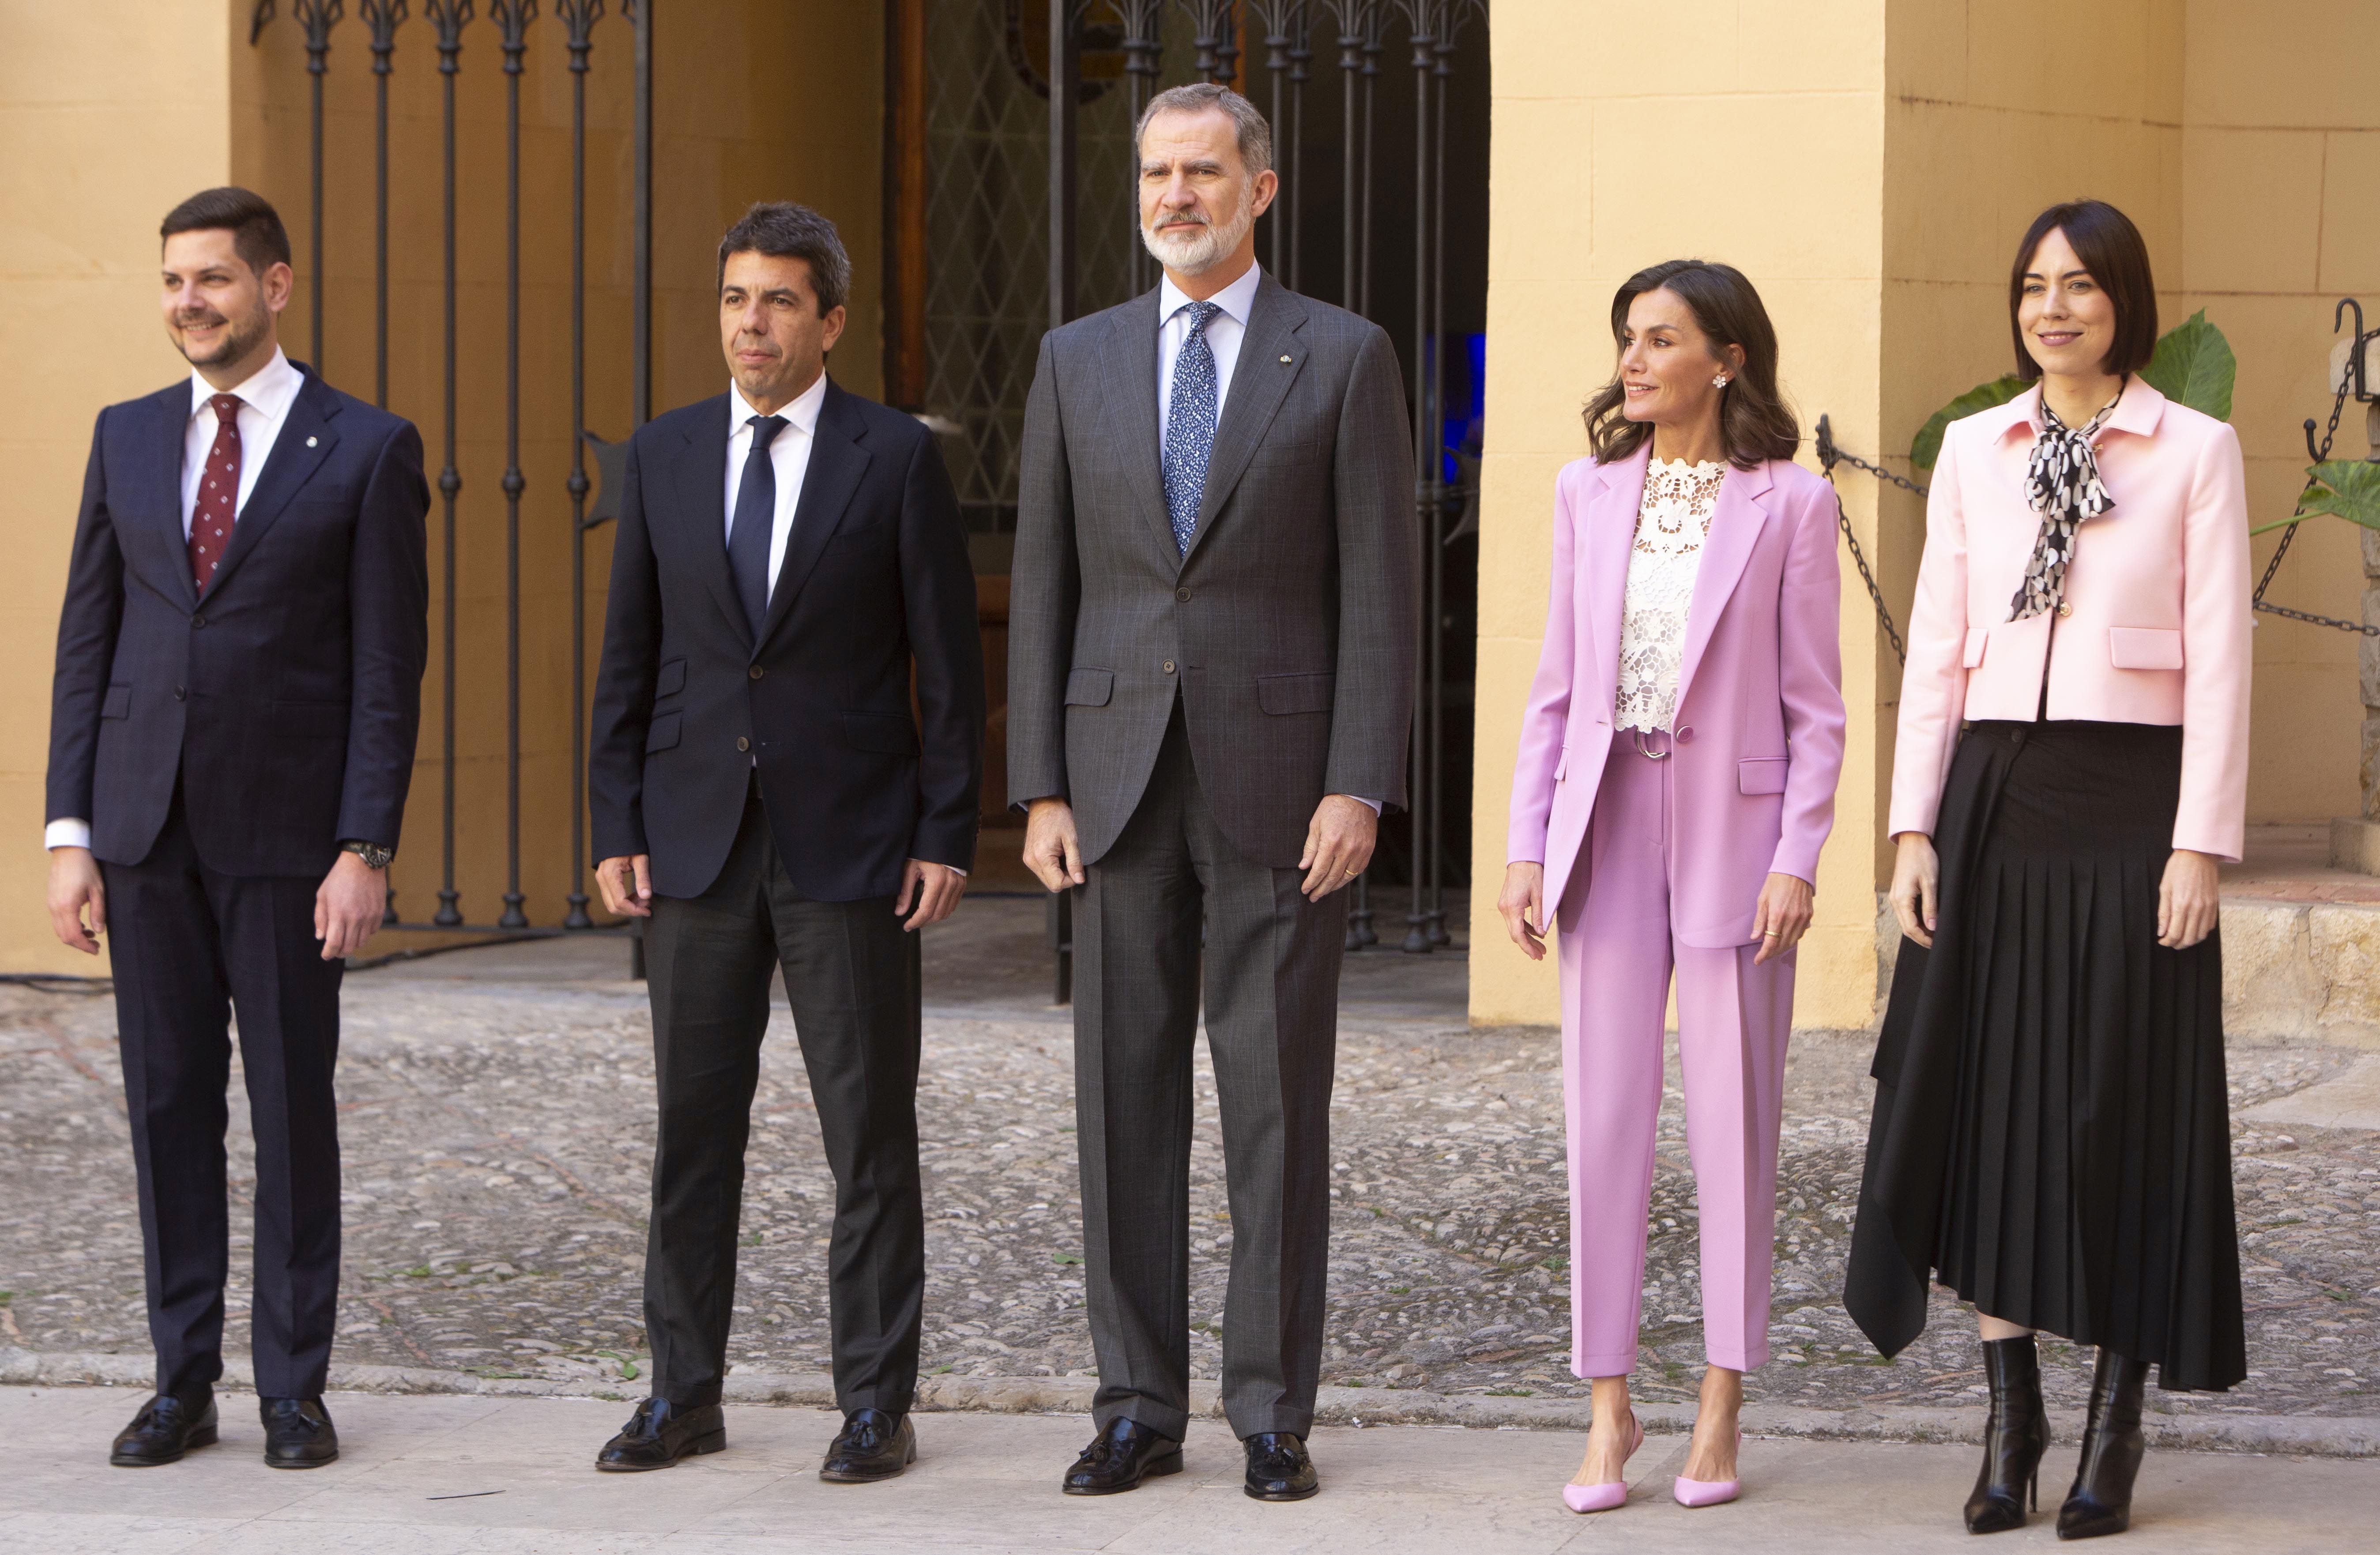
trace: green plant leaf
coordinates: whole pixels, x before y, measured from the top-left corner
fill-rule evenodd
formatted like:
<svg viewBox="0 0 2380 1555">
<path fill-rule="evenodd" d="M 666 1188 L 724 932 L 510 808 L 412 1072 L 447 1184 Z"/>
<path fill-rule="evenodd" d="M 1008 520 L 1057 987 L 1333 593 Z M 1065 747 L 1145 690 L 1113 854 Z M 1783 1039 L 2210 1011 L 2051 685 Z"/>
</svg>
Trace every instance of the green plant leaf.
<svg viewBox="0 0 2380 1555">
<path fill-rule="evenodd" d="M 2150 364 L 2140 372 L 2142 378 L 2168 397 L 2223 421 L 2230 417 L 2237 360 L 2222 332 L 2206 319 L 2204 308 L 2158 340 Z"/>
<path fill-rule="evenodd" d="M 1980 385 L 1959 395 L 1927 419 L 1912 442 L 1910 454 L 1912 464 L 1921 469 L 1931 469 L 1937 459 L 1945 431 L 1951 421 L 2008 402 L 2023 393 L 2031 385 L 2025 381 L 2011 374 Z"/>
<path fill-rule="evenodd" d="M 2308 514 L 2331 514 L 2369 528 L 2380 529 L 2380 465 L 2368 461 L 2329 461 L 2309 468 L 2309 477 L 2320 486 L 2301 498 L 2301 508 Z"/>
</svg>

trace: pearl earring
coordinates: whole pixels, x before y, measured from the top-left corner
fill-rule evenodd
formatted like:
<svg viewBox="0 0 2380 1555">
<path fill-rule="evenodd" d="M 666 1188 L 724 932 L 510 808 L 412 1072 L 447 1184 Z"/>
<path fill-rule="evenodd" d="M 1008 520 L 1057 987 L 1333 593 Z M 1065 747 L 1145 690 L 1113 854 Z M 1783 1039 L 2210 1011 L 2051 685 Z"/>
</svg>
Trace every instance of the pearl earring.
<svg viewBox="0 0 2380 1555">
<path fill-rule="evenodd" d="M 1730 380 L 1724 375 L 1715 376 L 1712 386 L 1723 389 Z"/>
</svg>

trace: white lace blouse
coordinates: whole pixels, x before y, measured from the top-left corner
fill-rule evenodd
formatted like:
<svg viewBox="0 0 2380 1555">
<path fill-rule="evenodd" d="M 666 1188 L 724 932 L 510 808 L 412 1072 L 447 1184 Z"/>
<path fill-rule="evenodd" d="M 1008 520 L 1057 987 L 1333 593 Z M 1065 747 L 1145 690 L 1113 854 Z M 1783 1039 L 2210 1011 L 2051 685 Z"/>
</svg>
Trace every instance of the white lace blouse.
<svg viewBox="0 0 2380 1555">
<path fill-rule="evenodd" d="M 1704 543 L 1728 467 L 1720 462 L 1688 463 L 1650 460 L 1625 585 L 1614 729 L 1668 730 L 1673 723 L 1688 618 Z"/>
</svg>

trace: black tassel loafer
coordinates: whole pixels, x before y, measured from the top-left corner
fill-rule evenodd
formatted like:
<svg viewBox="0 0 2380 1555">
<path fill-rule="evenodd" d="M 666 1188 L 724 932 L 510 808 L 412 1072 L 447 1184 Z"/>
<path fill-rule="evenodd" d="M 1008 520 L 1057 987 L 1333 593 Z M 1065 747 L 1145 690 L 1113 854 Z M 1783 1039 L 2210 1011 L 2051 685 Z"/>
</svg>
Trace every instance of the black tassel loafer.
<svg viewBox="0 0 2380 1555">
<path fill-rule="evenodd" d="M 260 1413 L 265 1431 L 264 1461 L 272 1468 L 305 1469 L 322 1466 L 339 1457 L 339 1445 L 335 1430 L 321 1398 L 297 1399 L 260 1399 Z"/>
<path fill-rule="evenodd" d="M 158 1394 L 148 1401 L 113 1441 L 109 1461 L 114 1466 L 157 1466 L 179 1461 L 189 1449 L 215 1444 L 219 1438 L 217 1411 L 210 1388 L 184 1395 Z"/>
<path fill-rule="evenodd" d="M 1245 1489 L 1250 1498 L 1267 1501 L 1294 1501 L 1310 1498 L 1319 1492 L 1318 1477 L 1301 1436 L 1283 1432 L 1255 1433 L 1245 1440 L 1247 1463 Z"/>
<path fill-rule="evenodd" d="M 898 1476 L 917 1459 L 915 1430 L 907 1415 L 897 1416 L 869 1407 L 852 1411 L 825 1456 L 820 1471 L 820 1479 L 832 1483 L 866 1483 Z"/>
<path fill-rule="evenodd" d="M 644 1472 L 670 1467 L 686 1456 L 721 1452 L 725 1445 L 723 1413 L 716 1403 L 680 1410 L 664 1399 L 650 1398 L 639 1404 L 628 1422 L 600 1452 L 595 1466 L 604 1472 Z"/>
<path fill-rule="evenodd" d="M 1119 1417 L 1086 1448 L 1062 1481 L 1062 1490 L 1068 1495 L 1093 1496 L 1118 1493 L 1136 1488 L 1144 1479 L 1178 1473 L 1184 1468 L 1181 1444 L 1134 1420 Z"/>
</svg>

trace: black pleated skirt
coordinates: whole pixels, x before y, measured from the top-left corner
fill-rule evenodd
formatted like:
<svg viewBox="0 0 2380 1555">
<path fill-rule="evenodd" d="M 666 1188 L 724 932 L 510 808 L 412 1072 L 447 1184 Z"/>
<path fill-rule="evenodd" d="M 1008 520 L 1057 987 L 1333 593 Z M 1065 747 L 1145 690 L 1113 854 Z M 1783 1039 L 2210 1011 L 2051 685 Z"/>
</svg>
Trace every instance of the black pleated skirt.
<svg viewBox="0 0 2380 1555">
<path fill-rule="evenodd" d="M 1884 1355 L 1895 1355 L 1924 1329 L 1929 1274 L 1985 1314 L 2157 1365 L 2165 1389 L 2223 1390 L 2245 1377 L 2242 1306 L 2231 1181 L 2222 1025 L 2219 932 L 2182 952 L 2156 944 L 2157 893 L 2170 850 L 2180 774 L 2181 729 L 2123 723 L 1980 723 L 1971 725 L 1952 759 L 1935 837 L 1941 869 L 1934 949 L 1902 942 L 1873 1072 L 1878 1085 L 1847 1280 L 1846 1307 Z"/>
</svg>

